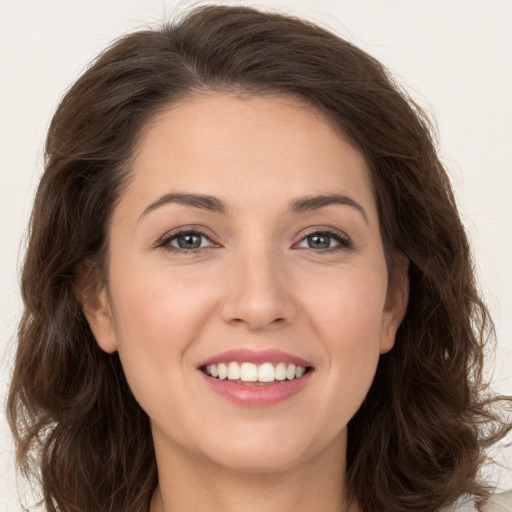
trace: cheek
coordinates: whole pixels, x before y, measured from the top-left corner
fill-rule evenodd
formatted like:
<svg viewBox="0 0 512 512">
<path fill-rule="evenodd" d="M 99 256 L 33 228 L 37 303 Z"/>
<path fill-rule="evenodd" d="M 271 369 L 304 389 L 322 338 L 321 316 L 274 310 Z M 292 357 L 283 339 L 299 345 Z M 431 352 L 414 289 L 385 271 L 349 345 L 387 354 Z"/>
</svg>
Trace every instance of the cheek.
<svg viewBox="0 0 512 512">
<path fill-rule="evenodd" d="M 338 347 L 354 345 L 353 349 L 357 350 L 360 345 L 377 344 L 380 339 L 387 288 L 387 280 L 385 266 L 376 263 L 375 265 L 367 265 L 363 268 L 356 267 L 343 269 L 336 273 L 316 274 L 314 282 L 315 286 L 311 287 L 304 283 L 302 296 L 307 304 L 306 308 L 310 311 L 310 322 L 320 331 L 325 333 L 326 340 L 332 345 L 331 349 L 335 351 Z"/>
<path fill-rule="evenodd" d="M 371 266 L 366 272 L 346 272 L 323 282 L 324 294 L 318 293 L 309 297 L 309 320 L 318 334 L 325 351 L 329 382 L 327 400 L 337 405 L 339 414 L 354 414 L 364 399 L 374 378 L 380 354 L 380 345 L 383 335 L 383 318 L 387 281 L 385 272 L 381 272 L 380 266 L 376 266 L 374 271 Z M 323 284 L 320 279 L 317 284 Z"/>
<path fill-rule="evenodd" d="M 190 371 L 191 366 L 187 362 L 187 350 L 196 340 L 208 314 L 210 300 L 206 289 L 189 281 L 185 282 L 165 273 L 154 270 L 150 272 L 141 272 L 140 276 L 131 271 L 129 281 L 111 278 L 113 294 L 112 301 L 115 305 L 114 316 L 119 355 L 121 359 L 126 377 L 135 396 L 148 412 L 162 402 L 161 392 L 167 394 L 169 387 L 176 386 L 176 389 L 184 387 L 181 378 L 184 371 Z M 116 274 L 122 275 L 121 268 Z"/>
</svg>

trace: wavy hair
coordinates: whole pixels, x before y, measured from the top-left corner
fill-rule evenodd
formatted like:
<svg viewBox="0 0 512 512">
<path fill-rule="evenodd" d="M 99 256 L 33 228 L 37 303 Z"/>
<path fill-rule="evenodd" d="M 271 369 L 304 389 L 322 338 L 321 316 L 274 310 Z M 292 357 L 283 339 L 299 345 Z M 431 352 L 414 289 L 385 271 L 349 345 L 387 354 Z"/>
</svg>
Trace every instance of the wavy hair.
<svg viewBox="0 0 512 512">
<path fill-rule="evenodd" d="M 365 512 L 384 511 L 433 512 L 468 493 L 483 501 L 490 490 L 476 478 L 487 446 L 504 435 L 504 424 L 500 419 L 498 398 L 489 394 L 482 378 L 484 346 L 494 331 L 487 311 L 477 291 L 468 240 L 456 207 L 449 180 L 437 154 L 432 127 L 423 111 L 398 87 L 384 67 L 365 52 L 324 29 L 303 20 L 244 7 L 206 6 L 192 11 L 160 29 L 135 32 L 120 39 L 99 56 L 64 96 L 51 122 L 45 148 L 45 168 L 34 203 L 22 280 L 24 311 L 19 327 L 17 352 L 6 412 L 16 441 L 18 466 L 25 476 L 38 479 L 47 511 L 136 512 L 147 509 L 157 483 L 157 470 L 148 417 L 135 400 L 126 382 L 118 355 L 101 352 L 77 301 L 77 281 L 88 275 L 100 280 L 108 249 L 109 222 L 116 202 L 129 180 L 134 147 L 144 127 L 167 106 L 204 91 L 233 91 L 251 95 L 279 94 L 298 98 L 325 114 L 366 158 L 376 195 L 386 257 L 391 277 L 395 255 L 400 251 L 410 260 L 410 301 L 393 350 L 381 356 L 375 380 L 364 402 L 348 426 L 347 492 Z"/>
</svg>

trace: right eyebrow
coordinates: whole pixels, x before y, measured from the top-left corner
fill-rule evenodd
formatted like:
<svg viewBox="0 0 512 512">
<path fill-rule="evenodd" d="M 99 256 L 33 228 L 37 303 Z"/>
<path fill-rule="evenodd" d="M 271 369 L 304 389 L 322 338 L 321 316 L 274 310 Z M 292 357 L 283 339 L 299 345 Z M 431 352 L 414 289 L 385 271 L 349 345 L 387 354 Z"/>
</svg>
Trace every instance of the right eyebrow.
<svg viewBox="0 0 512 512">
<path fill-rule="evenodd" d="M 184 193 L 169 193 L 162 196 L 147 206 L 139 218 L 140 220 L 149 213 L 162 206 L 172 203 L 180 204 L 223 214 L 227 214 L 228 209 L 225 203 L 217 198 L 209 195 Z"/>
</svg>

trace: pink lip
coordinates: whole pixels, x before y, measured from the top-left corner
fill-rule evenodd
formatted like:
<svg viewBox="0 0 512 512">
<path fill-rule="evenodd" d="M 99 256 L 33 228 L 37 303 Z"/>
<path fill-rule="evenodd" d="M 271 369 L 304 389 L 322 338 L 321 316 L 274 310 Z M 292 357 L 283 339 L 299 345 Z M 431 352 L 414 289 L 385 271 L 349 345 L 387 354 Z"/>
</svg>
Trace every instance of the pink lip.
<svg viewBox="0 0 512 512">
<path fill-rule="evenodd" d="M 207 365 L 231 362 L 250 362 L 256 364 L 262 364 L 268 362 L 274 364 L 281 362 L 298 366 L 310 367 L 311 370 L 300 378 L 291 380 L 277 381 L 268 384 L 242 383 L 226 380 L 221 380 L 207 375 L 200 370 L 200 374 L 212 391 L 225 398 L 239 405 L 255 407 L 262 407 L 276 404 L 285 400 L 300 392 L 307 384 L 313 372 L 311 363 L 299 357 L 283 351 L 272 349 L 255 350 L 247 348 L 230 350 L 211 357 L 201 362 L 198 366 L 198 370 Z"/>
<path fill-rule="evenodd" d="M 262 364 L 268 362 L 275 364 L 282 362 L 289 364 L 294 364 L 297 366 L 312 367 L 311 363 L 301 358 L 279 350 L 274 349 L 254 350 L 245 348 L 243 349 L 234 349 L 216 355 L 200 363 L 197 367 L 202 367 L 210 364 L 214 364 L 230 362 L 250 362 L 256 364 Z"/>
<path fill-rule="evenodd" d="M 263 407 L 273 405 L 292 397 L 301 391 L 307 384 L 313 372 L 311 371 L 299 378 L 288 381 L 276 381 L 272 383 L 260 385 L 254 384 L 243 384 L 232 381 L 218 379 L 209 376 L 202 372 L 199 372 L 212 391 L 238 405 L 253 407 Z"/>
</svg>

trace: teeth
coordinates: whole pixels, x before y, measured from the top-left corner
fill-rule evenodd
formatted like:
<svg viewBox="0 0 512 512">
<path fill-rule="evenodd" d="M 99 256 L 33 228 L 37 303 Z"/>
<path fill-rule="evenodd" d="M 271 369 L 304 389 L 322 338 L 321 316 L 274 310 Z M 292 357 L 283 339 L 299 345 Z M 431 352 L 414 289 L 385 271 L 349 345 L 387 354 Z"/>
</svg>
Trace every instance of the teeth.
<svg viewBox="0 0 512 512">
<path fill-rule="evenodd" d="M 240 370 L 240 366 L 235 362 L 230 362 L 228 365 L 228 372 L 227 376 L 228 380 L 236 380 L 240 379 L 241 375 Z"/>
<path fill-rule="evenodd" d="M 275 379 L 281 381 L 286 379 L 287 367 L 285 363 L 279 363 L 276 365 L 275 372 Z"/>
<path fill-rule="evenodd" d="M 295 365 L 291 364 L 287 366 L 286 377 L 289 380 L 291 380 L 295 378 L 296 369 Z"/>
<path fill-rule="evenodd" d="M 274 366 L 270 363 L 265 363 L 261 365 L 260 365 L 258 369 L 258 381 L 261 382 L 273 382 L 275 379 L 275 371 Z"/>
<path fill-rule="evenodd" d="M 228 374 L 227 366 L 225 364 L 221 363 L 218 366 L 218 378 L 222 380 L 227 378 Z M 213 375 L 214 372 L 211 369 L 212 366 L 216 366 L 214 365 L 210 365 L 210 373 Z"/>
<path fill-rule="evenodd" d="M 258 381 L 258 366 L 252 363 L 244 362 L 240 368 L 240 377 L 242 381 L 249 382 L 254 382 Z M 236 363 L 230 363 L 233 364 L 238 364 Z"/>
<path fill-rule="evenodd" d="M 245 362 L 240 364 L 236 362 L 223 363 L 207 365 L 205 369 L 206 373 L 211 376 L 219 379 L 240 380 L 244 382 L 256 382 L 267 383 L 276 381 L 291 380 L 302 377 L 306 371 L 305 366 L 297 366 L 293 364 L 287 364 L 282 362 L 275 365 L 269 362 L 258 365 L 253 363 Z"/>
</svg>

